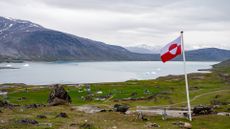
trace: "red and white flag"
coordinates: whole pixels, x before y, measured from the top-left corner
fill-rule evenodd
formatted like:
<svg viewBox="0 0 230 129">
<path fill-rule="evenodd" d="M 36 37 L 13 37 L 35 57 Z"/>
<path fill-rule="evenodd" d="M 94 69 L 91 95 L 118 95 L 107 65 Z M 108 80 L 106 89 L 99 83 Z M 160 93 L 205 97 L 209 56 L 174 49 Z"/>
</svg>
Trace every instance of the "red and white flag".
<svg viewBox="0 0 230 129">
<path fill-rule="evenodd" d="M 162 62 L 165 62 L 170 60 L 181 54 L 181 36 L 179 37 L 162 48 L 160 54 L 161 52 L 161 58 Z"/>
</svg>

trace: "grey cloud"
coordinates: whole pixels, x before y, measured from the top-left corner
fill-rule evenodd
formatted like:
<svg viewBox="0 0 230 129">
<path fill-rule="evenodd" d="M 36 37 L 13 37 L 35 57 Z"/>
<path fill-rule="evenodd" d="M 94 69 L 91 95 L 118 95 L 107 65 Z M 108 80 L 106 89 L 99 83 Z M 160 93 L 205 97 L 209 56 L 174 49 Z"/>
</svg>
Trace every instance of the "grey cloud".
<svg viewBox="0 0 230 129">
<path fill-rule="evenodd" d="M 171 36 L 182 29 L 189 32 L 193 32 L 197 31 L 201 34 L 214 31 L 218 34 L 224 34 L 229 37 L 230 27 L 230 17 L 228 16 L 230 12 L 230 0 L 12 0 L 2 1 L 0 0 L 1 15 L 6 16 L 15 17 L 21 19 L 27 19 L 50 28 L 57 29 L 61 31 L 69 32 L 81 36 L 116 44 L 124 44 L 122 43 L 130 44 L 134 42 L 149 43 L 153 41 L 162 42 L 165 36 Z M 223 41 L 223 36 L 217 35 L 214 42 L 222 42 L 226 44 L 230 42 L 230 38 L 226 37 Z M 204 40 L 210 38 L 206 35 L 199 39 Z M 193 45 L 193 38 L 189 41 Z M 201 42 L 210 42 L 208 40 Z"/>
</svg>

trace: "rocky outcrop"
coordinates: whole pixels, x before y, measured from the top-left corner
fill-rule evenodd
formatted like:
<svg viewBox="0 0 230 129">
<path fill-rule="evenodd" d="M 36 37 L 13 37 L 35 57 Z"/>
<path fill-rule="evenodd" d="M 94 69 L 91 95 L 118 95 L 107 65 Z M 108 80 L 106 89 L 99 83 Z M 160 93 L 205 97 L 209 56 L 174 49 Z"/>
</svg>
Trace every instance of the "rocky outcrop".
<svg viewBox="0 0 230 129">
<path fill-rule="evenodd" d="M 113 109 L 114 109 L 115 112 L 119 112 L 124 113 L 129 109 L 129 106 L 125 105 L 117 104 L 115 104 Z"/>
<path fill-rule="evenodd" d="M 213 112 L 213 108 L 209 106 L 203 106 L 202 105 L 194 107 L 193 111 L 193 115 L 202 115 L 211 114 Z"/>
<path fill-rule="evenodd" d="M 49 105 L 52 106 L 67 104 L 71 103 L 71 98 L 65 90 L 63 86 L 59 85 L 54 85 L 53 88 L 54 89 L 50 92 L 48 100 Z"/>
</svg>

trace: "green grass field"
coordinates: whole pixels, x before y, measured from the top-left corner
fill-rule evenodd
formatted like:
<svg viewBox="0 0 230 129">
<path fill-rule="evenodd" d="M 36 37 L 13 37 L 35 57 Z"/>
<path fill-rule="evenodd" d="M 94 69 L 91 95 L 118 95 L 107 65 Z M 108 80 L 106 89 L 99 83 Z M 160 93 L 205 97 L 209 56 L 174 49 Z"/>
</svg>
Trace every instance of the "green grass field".
<svg viewBox="0 0 230 129">
<path fill-rule="evenodd" d="M 41 123 L 53 123 L 52 128 L 69 128 L 70 123 L 84 123 L 86 119 L 95 126 L 92 128 L 106 129 L 115 126 L 119 129 L 128 129 L 126 128 L 138 129 L 145 128 L 144 126 L 146 122 L 135 120 L 135 116 L 116 113 L 104 113 L 88 114 L 75 111 L 71 111 L 71 107 L 79 105 L 94 105 L 106 107 L 110 107 L 117 103 L 123 103 L 129 105 L 133 110 L 138 106 L 157 106 L 182 107 L 186 107 L 186 99 L 184 77 L 182 76 L 169 76 L 163 77 L 153 80 L 131 80 L 126 82 L 90 84 L 91 92 L 87 91 L 85 85 L 70 85 L 72 86 L 65 85 L 65 88 L 71 97 L 73 103 L 69 106 L 65 106 L 47 107 L 35 109 L 20 109 L 22 108 L 8 109 L 0 108 L 3 113 L 0 113 L 0 120 L 5 121 L 0 124 L 0 128 L 46 128 L 41 126 L 25 125 L 15 123 L 16 120 L 22 118 L 29 118 L 36 119 Z M 223 74 L 230 75 L 230 65 L 222 65 L 220 66 L 215 66 L 211 73 L 197 73 L 189 74 L 190 97 L 192 106 L 201 105 L 211 105 L 215 102 L 224 103 L 219 106 L 215 111 L 230 112 L 230 80 L 229 76 L 222 76 Z M 7 98 L 0 97 L 0 99 L 5 99 L 11 103 L 20 105 L 35 104 L 47 104 L 48 95 L 51 90 L 50 86 L 34 86 L 14 84 L 5 84 L 13 87 L 3 88 L 9 93 Z M 230 129 L 230 117 L 225 116 L 208 115 L 204 116 L 196 116 L 192 122 L 193 128 L 196 129 Z M 188 121 L 185 119 L 177 119 L 173 118 L 163 121 L 161 116 L 157 117 L 149 117 L 149 121 L 157 123 L 164 129 L 176 129 L 180 127 L 172 125 L 172 122 L 179 121 Z M 65 112 L 71 117 L 64 119 L 58 118 L 54 118 L 58 112 Z M 39 114 L 45 114 L 49 117 L 44 120 L 38 119 L 35 116 Z M 142 100 L 126 100 L 129 98 L 146 98 Z M 18 99 L 25 96 L 26 100 L 20 100 Z"/>
</svg>

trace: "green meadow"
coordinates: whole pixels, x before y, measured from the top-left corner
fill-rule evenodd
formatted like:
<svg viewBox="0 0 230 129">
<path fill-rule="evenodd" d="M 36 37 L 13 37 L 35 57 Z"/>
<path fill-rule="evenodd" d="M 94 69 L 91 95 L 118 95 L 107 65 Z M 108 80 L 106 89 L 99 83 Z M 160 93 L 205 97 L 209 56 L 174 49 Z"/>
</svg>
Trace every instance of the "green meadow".
<svg viewBox="0 0 230 129">
<path fill-rule="evenodd" d="M 70 124 L 73 123 L 82 124 L 87 121 L 93 125 L 89 128 L 106 129 L 115 127 L 119 129 L 129 129 L 127 128 L 138 129 L 145 128 L 146 121 L 135 120 L 135 116 L 122 114 L 114 112 L 110 112 L 90 114 L 72 110 L 72 107 L 84 105 L 94 105 L 101 107 L 111 108 L 116 103 L 129 105 L 131 110 L 135 110 L 137 106 L 148 106 L 169 107 L 187 107 L 186 99 L 184 77 L 183 75 L 175 76 L 168 75 L 170 76 L 161 77 L 153 80 L 132 80 L 124 82 L 88 84 L 64 85 L 65 89 L 72 99 L 72 103 L 69 105 L 50 107 L 42 107 L 34 109 L 23 109 L 19 107 L 16 107 L 12 109 L 5 108 L 1 108 L 0 119 L 1 121 L 0 128 L 71 128 Z M 230 112 L 230 67 L 229 62 L 226 61 L 214 66 L 210 73 L 195 73 L 189 74 L 190 98 L 192 107 L 199 105 L 212 105 L 215 103 L 219 103 L 218 107 L 214 109 L 217 112 Z M 41 86 L 17 84 L 1 84 L 0 89 L 8 92 L 7 97 L 0 97 L 1 100 L 7 100 L 9 103 L 21 105 L 21 106 L 31 104 L 47 104 L 47 99 L 52 87 L 48 85 Z M 191 123 L 194 129 L 230 129 L 230 116 L 204 115 L 202 116 L 195 116 Z M 161 116 L 148 116 L 149 121 L 159 124 L 161 129 L 178 129 L 179 127 L 171 124 L 174 122 L 179 121 L 189 121 L 184 118 L 170 118 L 164 121 L 161 118 Z M 23 118 L 28 118 L 35 119 L 40 123 L 52 123 L 52 127 L 20 124 L 14 121 Z M 69 118 L 54 118 L 60 112 L 65 112 L 68 114 Z M 45 114 L 48 119 L 39 119 L 35 117 L 40 114 Z M 78 126 L 76 128 L 82 128 L 84 127 Z"/>
</svg>

